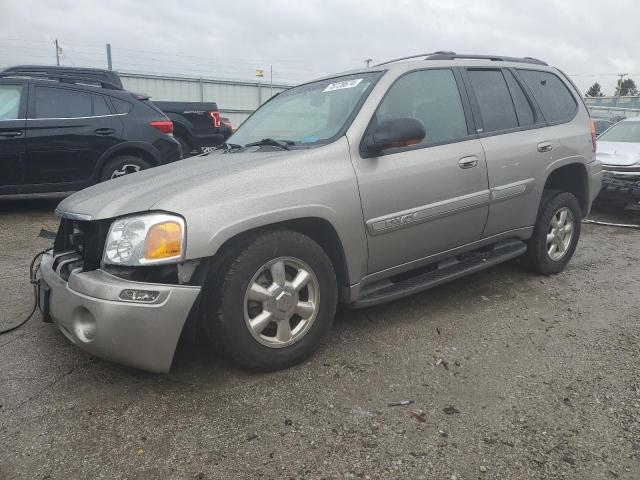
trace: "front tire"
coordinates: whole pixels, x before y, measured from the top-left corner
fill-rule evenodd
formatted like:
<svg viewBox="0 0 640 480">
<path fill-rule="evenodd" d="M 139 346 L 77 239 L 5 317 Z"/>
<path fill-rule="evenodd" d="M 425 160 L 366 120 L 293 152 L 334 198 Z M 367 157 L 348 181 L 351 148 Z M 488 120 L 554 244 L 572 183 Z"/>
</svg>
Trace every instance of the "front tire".
<svg viewBox="0 0 640 480">
<path fill-rule="evenodd" d="M 243 368 L 256 371 L 275 371 L 302 362 L 313 353 L 330 330 L 335 312 L 337 300 L 337 283 L 332 263 L 326 253 L 314 240 L 298 232 L 283 230 L 263 233 L 245 239 L 233 250 L 227 252 L 211 272 L 205 290 L 205 312 L 204 327 L 210 341 L 220 353 Z"/>
<path fill-rule="evenodd" d="M 554 190 L 544 191 L 539 213 L 534 229 L 533 235 L 528 242 L 528 250 L 526 256 L 526 262 L 528 266 L 538 273 L 545 275 L 555 274 L 563 271 L 575 252 L 579 240 L 581 229 L 581 209 L 577 198 L 571 193 Z"/>
</svg>

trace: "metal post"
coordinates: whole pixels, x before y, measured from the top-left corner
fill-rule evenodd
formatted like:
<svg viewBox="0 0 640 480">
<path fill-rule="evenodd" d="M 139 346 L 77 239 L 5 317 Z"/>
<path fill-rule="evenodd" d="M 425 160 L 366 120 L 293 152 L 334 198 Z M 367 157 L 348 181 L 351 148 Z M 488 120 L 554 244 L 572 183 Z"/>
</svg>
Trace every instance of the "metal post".
<svg viewBox="0 0 640 480">
<path fill-rule="evenodd" d="M 273 95 L 273 69 L 271 64 L 270 66 L 270 97 L 274 96 Z"/>
<path fill-rule="evenodd" d="M 259 107 L 262 103 L 262 99 L 261 84 L 260 82 L 257 82 L 258 100 L 258 105 Z"/>
<path fill-rule="evenodd" d="M 204 85 L 203 80 L 201 77 L 197 80 L 199 80 L 200 90 L 200 101 L 203 102 L 204 102 Z"/>
<path fill-rule="evenodd" d="M 619 105 L 621 94 L 622 84 L 624 76 L 628 75 L 628 73 L 622 73 L 618 75 L 620 78 L 618 85 L 618 93 L 616 102 L 616 106 L 620 106 Z"/>
<path fill-rule="evenodd" d="M 366 68 L 370 68 L 370 63 L 371 65 L 372 60 L 371 58 L 364 60 L 366 67 Z"/>
<path fill-rule="evenodd" d="M 59 48 L 58 39 L 55 39 L 54 44 L 55 44 L 56 60 L 56 65 L 59 66 L 60 64 L 59 52 Z"/>
<path fill-rule="evenodd" d="M 107 43 L 106 46 L 107 62 L 108 70 L 113 70 L 112 65 L 112 60 L 111 47 L 110 43 Z"/>
</svg>

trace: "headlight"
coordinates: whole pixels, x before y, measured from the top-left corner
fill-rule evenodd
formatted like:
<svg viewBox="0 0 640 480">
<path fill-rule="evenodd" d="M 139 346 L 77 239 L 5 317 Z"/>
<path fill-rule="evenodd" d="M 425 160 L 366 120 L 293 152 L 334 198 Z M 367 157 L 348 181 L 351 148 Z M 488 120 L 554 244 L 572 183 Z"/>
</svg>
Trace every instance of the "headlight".
<svg viewBox="0 0 640 480">
<path fill-rule="evenodd" d="M 158 264 L 175 262 L 183 258 L 184 251 L 185 227 L 184 220 L 178 216 L 160 213 L 126 217 L 115 220 L 110 227 L 104 249 L 103 262 L 108 264 L 129 266 Z"/>
</svg>

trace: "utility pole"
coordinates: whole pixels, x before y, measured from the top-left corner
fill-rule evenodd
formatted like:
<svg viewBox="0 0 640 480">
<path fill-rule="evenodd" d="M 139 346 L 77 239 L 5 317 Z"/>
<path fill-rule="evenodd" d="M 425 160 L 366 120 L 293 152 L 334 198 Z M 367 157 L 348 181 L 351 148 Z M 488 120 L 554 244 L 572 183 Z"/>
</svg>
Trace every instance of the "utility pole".
<svg viewBox="0 0 640 480">
<path fill-rule="evenodd" d="M 110 43 L 108 43 L 106 44 L 106 48 L 107 62 L 108 70 L 113 70 L 112 66 L 112 62 L 111 47 Z"/>
<path fill-rule="evenodd" d="M 59 66 L 60 64 L 60 49 L 57 37 L 54 42 L 56 55 L 56 65 Z"/>
<path fill-rule="evenodd" d="M 366 68 L 370 68 L 370 63 L 371 65 L 372 60 L 373 59 L 369 58 L 364 61 L 364 62 L 366 66 Z"/>
<path fill-rule="evenodd" d="M 622 91 L 621 93 L 622 88 L 623 78 L 629 74 L 627 73 L 622 73 L 617 76 L 620 77 L 618 84 L 618 92 L 616 106 L 618 106 L 621 95 Z"/>
<path fill-rule="evenodd" d="M 273 68 L 271 64 L 270 66 L 270 97 L 274 96 L 273 95 Z"/>
</svg>

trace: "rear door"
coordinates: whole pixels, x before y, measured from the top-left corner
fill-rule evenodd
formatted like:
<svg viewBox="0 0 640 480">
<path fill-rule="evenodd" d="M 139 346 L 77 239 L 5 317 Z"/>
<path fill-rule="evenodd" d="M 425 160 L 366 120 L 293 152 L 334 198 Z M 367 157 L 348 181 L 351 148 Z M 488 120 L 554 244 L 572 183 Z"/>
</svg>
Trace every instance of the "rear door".
<svg viewBox="0 0 640 480">
<path fill-rule="evenodd" d="M 470 118 L 470 112 L 460 78 L 454 68 L 420 70 L 406 73 L 396 80 L 380 103 L 368 129 L 383 121 L 395 118 L 413 117 L 419 119 L 425 126 L 426 136 L 422 144 L 385 150 L 377 157 L 356 159 L 355 164 L 368 236 L 369 256 L 369 274 L 420 259 L 479 239 L 487 218 L 489 196 L 486 165 L 481 145 L 475 134 Z"/>
<path fill-rule="evenodd" d="M 552 154 L 554 139 L 535 104 L 511 70 L 498 68 L 465 68 L 465 81 L 474 112 L 478 132 L 486 157 L 491 195 L 488 220 L 482 237 L 488 237 L 508 231 L 533 225 L 537 212 L 540 186 L 535 180 L 546 177 L 543 172 Z"/>
<path fill-rule="evenodd" d="M 25 152 L 26 109 L 28 92 L 28 86 L 26 82 L 3 80 L 0 84 L 0 188 L 17 186 L 22 184 L 24 171 L 22 162 Z"/>
<path fill-rule="evenodd" d="M 119 142 L 123 128 L 119 116 L 113 113 L 109 100 L 103 95 L 79 89 L 55 86 L 33 85 L 29 103 L 29 115 L 27 123 L 27 140 L 25 164 L 25 183 L 33 185 L 50 184 L 68 184 L 70 188 L 87 182 L 93 175 L 98 159 L 111 146 Z"/>
</svg>

